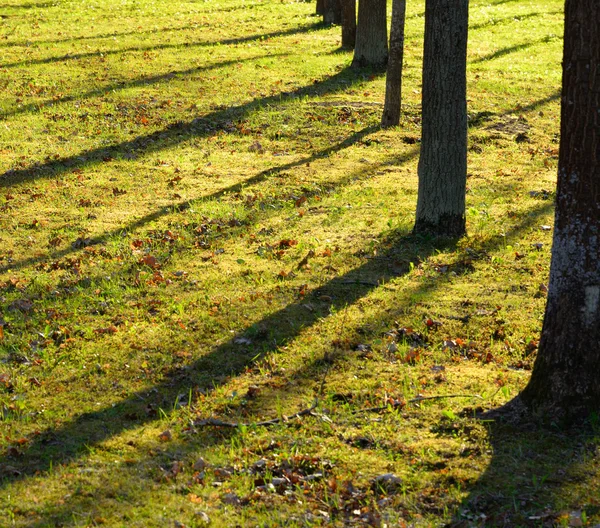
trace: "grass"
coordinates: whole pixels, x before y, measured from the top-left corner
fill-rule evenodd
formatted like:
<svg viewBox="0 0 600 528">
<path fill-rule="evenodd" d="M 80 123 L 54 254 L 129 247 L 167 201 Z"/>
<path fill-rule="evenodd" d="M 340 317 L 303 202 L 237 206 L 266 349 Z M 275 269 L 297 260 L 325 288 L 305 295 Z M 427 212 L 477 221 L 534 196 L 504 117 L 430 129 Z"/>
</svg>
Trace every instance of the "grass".
<svg viewBox="0 0 600 528">
<path fill-rule="evenodd" d="M 469 55 L 469 130 L 468 237 L 458 241 L 436 241 L 410 236 L 416 200 L 423 2 L 408 3 L 403 126 L 388 131 L 378 129 L 385 78 L 349 68 L 351 54 L 340 50 L 339 28 L 321 26 L 311 3 L 273 0 L 152 3 L 147 1 L 25 2 L 6 1 L 0 9 L 0 113 L 0 514 L 6 526 L 204 526 L 208 517 L 214 526 L 439 525 L 577 526 L 600 522 L 596 428 L 566 433 L 551 429 L 523 429 L 473 420 L 474 411 L 504 404 L 527 383 L 543 318 L 551 236 L 554 187 L 557 155 L 562 17 L 559 0 L 472 2 Z M 203 425 L 208 418 L 242 424 L 232 429 Z M 471 395 L 402 404 L 418 396 Z M 284 419 L 316 401 L 313 415 Z M 252 424 L 279 416 L 281 422 L 267 429 Z M 387 412 L 361 412 L 383 405 Z M 375 479 L 391 472 L 400 479 Z"/>
</svg>

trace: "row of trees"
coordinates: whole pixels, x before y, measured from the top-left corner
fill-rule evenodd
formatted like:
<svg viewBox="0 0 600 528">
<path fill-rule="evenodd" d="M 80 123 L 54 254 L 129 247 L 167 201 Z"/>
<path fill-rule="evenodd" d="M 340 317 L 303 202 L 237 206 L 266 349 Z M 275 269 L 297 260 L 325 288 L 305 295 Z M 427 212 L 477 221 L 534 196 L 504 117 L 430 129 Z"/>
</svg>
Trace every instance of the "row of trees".
<svg viewBox="0 0 600 528">
<path fill-rule="evenodd" d="M 596 378 L 600 368 L 600 156 L 600 32 L 600 4 L 595 0 L 566 0 L 561 127 L 556 213 L 548 298 L 539 350 L 530 382 L 517 400 L 549 417 L 576 418 L 600 412 L 600 385 Z M 417 208 L 414 232 L 442 236 L 459 237 L 465 234 L 465 199 L 467 164 L 466 64 L 468 23 L 468 0 L 426 0 L 422 94 L 422 136 L 418 172 L 419 180 Z M 342 24 L 343 46 L 355 46 L 353 66 L 387 67 L 386 94 L 382 126 L 398 125 L 400 116 L 402 65 L 406 0 L 394 0 L 389 45 L 389 61 L 386 21 L 386 0 L 359 0 L 356 26 L 356 0 L 319 0 L 317 8 L 327 22 Z"/>
<path fill-rule="evenodd" d="M 468 11 L 468 0 L 429 0 L 426 5 L 426 18 L 423 72 L 422 138 L 419 165 L 419 188 L 415 232 L 429 232 L 444 236 L 462 236 L 465 232 L 465 207 L 467 134 L 466 81 L 466 58 Z M 353 67 L 387 68 L 385 104 L 382 119 L 382 127 L 398 126 L 400 118 L 406 0 L 393 0 L 392 21 L 388 49 L 387 14 L 387 0 L 363 0 L 358 2 L 358 23 L 356 19 L 356 0 L 319 0 L 317 4 L 317 12 L 322 15 L 325 22 L 342 24 L 342 46 L 354 48 Z M 356 35 L 353 40 L 348 35 Z"/>
</svg>

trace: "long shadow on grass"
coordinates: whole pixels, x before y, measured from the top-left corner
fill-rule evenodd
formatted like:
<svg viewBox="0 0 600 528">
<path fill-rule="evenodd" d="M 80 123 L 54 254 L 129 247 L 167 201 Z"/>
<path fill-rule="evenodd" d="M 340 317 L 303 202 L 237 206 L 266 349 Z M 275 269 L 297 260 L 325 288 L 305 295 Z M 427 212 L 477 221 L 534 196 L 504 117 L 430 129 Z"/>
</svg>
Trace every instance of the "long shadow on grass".
<svg viewBox="0 0 600 528">
<path fill-rule="evenodd" d="M 301 159 L 264 170 L 251 177 L 205 196 L 201 196 L 190 200 L 185 200 L 178 203 L 163 207 L 134 221 L 120 228 L 90 238 L 87 243 L 89 246 L 100 244 L 124 232 L 131 233 L 165 216 L 175 212 L 189 209 L 195 203 L 216 200 L 226 195 L 238 192 L 247 187 L 259 183 L 290 169 L 327 157 L 351 146 L 379 129 L 379 126 L 370 126 L 354 133 L 339 143 L 321 150 Z M 81 250 L 77 248 L 71 247 L 53 253 L 49 256 L 43 257 L 34 257 L 18 261 L 12 261 L 5 265 L 0 267 L 0 274 L 9 270 L 17 271 L 29 266 L 34 266 L 44 261 L 59 259 Z M 396 159 L 397 162 L 405 162 L 415 157 L 418 153 L 418 148 L 413 148 L 404 155 Z M 346 182 L 342 181 L 335 184 L 336 187 Z"/>
<path fill-rule="evenodd" d="M 34 180 L 38 177 L 45 178 L 55 176 L 77 168 L 81 168 L 102 163 L 106 158 L 118 158 L 126 155 L 136 157 L 142 154 L 159 151 L 179 144 L 193 138 L 211 136 L 226 128 L 227 123 L 237 119 L 242 120 L 254 111 L 270 105 L 279 105 L 299 98 L 320 96 L 344 90 L 363 79 L 363 72 L 358 72 L 349 67 L 322 81 L 287 92 L 271 96 L 255 99 L 243 104 L 212 112 L 188 122 L 175 122 L 164 129 L 123 142 L 82 152 L 69 156 L 45 162 L 21 169 L 10 169 L 0 176 L 0 189 L 15 184 Z"/>
<path fill-rule="evenodd" d="M 299 160 L 265 170 L 248 179 L 225 188 L 208 195 L 163 207 L 121 228 L 92 237 L 89 242 L 92 245 L 100 244 L 124 231 L 131 232 L 173 212 L 187 209 L 197 200 L 206 201 L 213 200 L 228 194 L 238 192 L 245 186 L 256 184 L 282 172 L 330 155 L 351 146 L 379 128 L 371 125 L 353 134 L 340 143 L 319 151 Z M 73 248 L 67 248 L 46 257 L 34 257 L 18 261 L 12 261 L 0 267 L 0 274 L 10 270 L 17 270 L 49 260 L 55 260 L 77 251 Z M 532 111 L 560 98 L 560 91 L 514 110 L 507 111 L 501 115 L 509 115 L 515 111 L 524 112 Z M 474 118 L 469 127 L 477 127 L 487 120 L 489 116 L 494 114 L 483 113 Z M 63 172 L 67 171 L 69 167 L 61 167 L 61 163 L 55 164 L 51 161 L 48 165 Z M 99 149 L 96 153 L 97 158 L 94 162 L 101 162 L 100 156 L 108 156 L 108 152 Z M 418 154 L 418 149 L 413 149 L 401 161 L 405 161 Z M 67 158 L 73 163 L 81 162 L 79 157 Z M 226 112 L 217 112 L 223 118 L 231 119 Z M 6 185 L 0 176 L 0 188 Z M 303 88 L 300 90 L 307 90 L 310 88 Z M 28 172 L 25 168 L 22 172 Z"/>
<path fill-rule="evenodd" d="M 396 234 L 387 241 L 380 258 L 368 260 L 365 264 L 321 285 L 317 291 L 265 317 L 248 330 L 253 343 L 251 349 L 240 343 L 239 335 L 224 344 L 215 347 L 193 364 L 185 368 L 175 368 L 165 373 L 162 382 L 147 390 L 135 393 L 119 402 L 94 412 L 88 412 L 56 428 L 48 428 L 32 439 L 31 443 L 17 457 L 5 456 L 0 459 L 4 483 L 28 477 L 39 471 L 47 471 L 54 465 L 67 463 L 87 453 L 91 447 L 125 431 L 156 419 L 156 415 L 148 415 L 149 406 L 162 408 L 169 413 L 180 392 L 187 392 L 192 385 L 196 390 L 210 393 L 217 387 L 243 372 L 257 360 L 298 336 L 302 330 L 317 323 L 331 311 L 354 303 L 382 284 L 411 270 L 407 261 L 404 271 L 392 270 L 386 258 L 393 258 L 399 251 L 411 261 L 424 260 L 438 249 L 449 250 L 452 245 L 424 241 L 409 235 Z M 325 293 L 332 300 L 325 302 L 319 300 Z M 315 308 L 311 311 L 306 308 L 307 303 L 314 303 Z M 263 328 L 263 333 L 256 334 L 252 329 Z"/>
<path fill-rule="evenodd" d="M 472 61 L 473 64 L 477 64 L 494 60 L 505 56 L 514 53 L 518 52 L 536 45 L 542 43 L 546 43 L 551 41 L 551 36 L 547 36 L 540 39 L 533 41 L 523 43 L 504 48 L 492 53 L 476 59 Z"/>
<path fill-rule="evenodd" d="M 189 76 L 195 74 L 229 66 L 235 64 L 264 59 L 269 58 L 279 58 L 288 55 L 281 53 L 274 54 L 264 54 L 251 57 L 232 59 L 228 60 L 181 70 L 173 70 L 167 73 L 139 78 L 132 81 L 125 81 L 103 86 L 86 92 L 81 94 L 64 96 L 59 98 L 23 105 L 1 114 L 2 117 L 7 118 L 16 115 L 33 111 L 38 111 L 47 107 L 55 107 L 60 104 L 67 103 L 74 101 L 82 101 L 95 97 L 104 96 L 108 94 L 141 86 L 146 86 L 176 79 L 181 76 Z"/>
<path fill-rule="evenodd" d="M 321 22 L 317 22 L 311 24 L 290 28 L 290 29 L 221 40 L 217 41 L 167 43 L 150 46 L 137 46 L 133 47 L 109 50 L 101 50 L 90 52 L 67 54 L 60 56 L 40 59 L 19 61 L 4 64 L 0 64 L 0 68 L 12 68 L 24 65 L 31 66 L 31 65 L 50 64 L 101 56 L 103 57 L 134 52 L 156 51 L 160 50 L 186 48 L 208 47 L 212 46 L 245 44 L 251 42 L 260 42 L 268 39 L 312 32 L 321 29 L 328 28 Z"/>
<path fill-rule="evenodd" d="M 584 429 L 562 432 L 533 424 L 512 425 L 504 423 L 494 423 L 489 426 L 489 439 L 493 452 L 491 461 L 485 472 L 469 490 L 469 494 L 448 526 L 465 528 L 475 526 L 520 526 L 524 527 L 577 526 L 591 525 L 600 521 L 600 506 L 596 500 L 600 495 L 600 481 L 598 477 L 597 449 L 599 444 L 598 435 L 592 435 Z M 589 524 L 582 522 L 582 510 L 585 515 Z"/>
<path fill-rule="evenodd" d="M 546 97 L 532 102 L 527 105 L 519 107 L 514 111 L 523 112 L 529 112 L 537 109 L 542 106 L 560 99 L 561 95 L 561 91 L 559 90 L 554 93 Z M 514 112 L 510 111 L 503 115 L 507 115 Z"/>
<path fill-rule="evenodd" d="M 44 8 L 56 6 L 55 2 L 26 2 L 19 4 L 13 4 L 5 6 L 4 5 L 5 9 L 25 9 Z"/>
<path fill-rule="evenodd" d="M 87 414 L 58 429 L 45 431 L 28 449 L 16 467 L 10 459 L 6 458 L 0 462 L 12 464 L 14 472 L 22 472 L 8 477 L 6 482 L 28 477 L 37 470 L 44 471 L 49 468 L 50 460 L 55 464 L 68 462 L 88 452 L 94 444 L 151 420 L 143 416 L 131 424 L 125 417 L 140 412 L 142 398 L 147 402 L 153 399 L 158 404 L 171 406 L 179 393 L 186 393 L 191 386 L 210 391 L 216 387 L 207 373 L 228 371 L 230 377 L 240 374 L 255 362 L 257 348 L 261 357 L 275 350 L 287 341 L 294 339 L 303 329 L 315 324 L 332 309 L 339 309 L 354 303 L 374 290 L 379 285 L 410 270 L 409 262 L 424 261 L 437 250 L 450 251 L 455 247 L 452 241 L 432 241 L 396 232 L 384 241 L 381 255 L 341 277 L 337 277 L 321 286 L 312 298 L 302 299 L 267 317 L 258 324 L 271 330 L 268 335 L 260 336 L 253 335 L 254 348 L 250 354 L 233 340 L 217 348 L 194 365 L 191 371 L 170 373 L 165 381 L 152 389 L 132 396 L 114 407 Z M 175 460 L 185 459 L 187 454 L 228 441 L 229 433 L 205 431 L 200 440 L 192 438 L 167 446 L 161 457 L 166 467 Z M 51 519 L 55 521 L 67 519 L 72 511 L 94 511 L 98 506 L 84 496 L 74 496 L 67 499 L 66 504 L 50 506 L 40 522 L 31 526 L 43 526 Z M 325 367 L 317 359 L 286 375 L 301 384 L 314 386 Z M 539 217 L 548 213 L 553 205 L 548 202 L 533 208 L 522 223 L 515 226 L 505 234 L 512 239 L 539 223 Z M 402 292 L 406 300 L 412 295 L 422 298 L 432 294 L 449 280 L 441 274 L 408 292 Z M 150 478 L 145 458 L 131 466 L 132 480 Z M 483 245 L 478 258 L 485 258 L 486 252 L 498 249 L 504 242 L 504 237 L 498 237 Z M 265 386 L 263 392 L 271 391 L 270 400 L 278 400 L 283 407 L 290 396 L 285 390 L 271 389 Z M 316 298 L 325 294 L 334 299 L 327 307 L 310 312 L 305 309 L 307 303 L 316 306 L 323 305 Z M 96 490 L 95 497 L 118 495 L 118 483 L 111 489 Z M 402 273 L 391 270 L 391 261 L 402 259 L 406 264 L 406 271 Z M 377 317 L 392 321 L 396 314 L 382 312 Z M 402 312 L 403 306 L 395 306 L 397 312 Z M 136 498 L 137 503 L 144 498 Z M 531 456 L 527 451 L 524 457 Z"/>
<path fill-rule="evenodd" d="M 469 25 L 469 30 L 474 31 L 501 24 L 508 23 L 512 23 L 519 22 L 526 19 L 538 17 L 545 14 L 550 14 L 545 12 L 533 12 L 522 15 L 514 16 L 509 16 L 497 19 L 493 18 L 485 22 Z"/>
<path fill-rule="evenodd" d="M 487 111 L 479 112 L 472 115 L 469 120 L 469 129 L 476 129 L 491 121 L 495 118 L 498 118 L 510 116 L 516 113 L 527 113 L 535 110 L 547 104 L 560 99 L 561 94 L 560 90 L 544 98 L 533 101 L 527 105 L 521 106 L 498 113 Z"/>
<path fill-rule="evenodd" d="M 161 28 L 115 32 L 92 35 L 83 35 L 58 39 L 29 41 L 27 40 L 0 43 L 0 47 L 24 47 L 32 45 L 38 45 L 59 44 L 87 40 L 100 40 L 118 37 L 124 37 L 134 35 L 138 36 L 145 35 L 152 35 L 165 33 L 198 29 L 207 24 L 191 24 L 182 26 L 173 26 Z M 235 6 L 231 8 L 219 9 L 212 9 L 209 11 L 204 11 L 201 13 L 210 13 L 226 11 L 227 12 L 244 9 L 248 10 L 259 6 L 257 5 L 245 5 Z M 54 1 L 45 3 L 24 5 L 20 6 L 8 6 L 11 8 L 23 8 L 52 7 L 56 5 Z"/>
<path fill-rule="evenodd" d="M 93 35 L 82 35 L 74 37 L 69 37 L 61 39 L 41 40 L 33 40 L 9 41 L 1 43 L 0 47 L 24 47 L 40 45 L 58 44 L 86 40 L 101 40 L 119 37 L 123 37 L 133 35 L 139 36 L 190 30 L 197 29 L 202 26 L 199 24 L 190 24 L 192 25 L 176 26 L 152 29 L 105 33 Z"/>
</svg>

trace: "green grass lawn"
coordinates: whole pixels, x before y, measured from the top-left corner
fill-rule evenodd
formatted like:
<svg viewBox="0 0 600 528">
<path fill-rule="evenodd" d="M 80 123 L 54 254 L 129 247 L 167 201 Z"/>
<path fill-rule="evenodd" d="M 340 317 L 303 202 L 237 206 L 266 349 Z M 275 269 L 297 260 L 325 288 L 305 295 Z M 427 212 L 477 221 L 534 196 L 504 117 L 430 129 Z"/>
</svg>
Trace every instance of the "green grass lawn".
<svg viewBox="0 0 600 528">
<path fill-rule="evenodd" d="M 527 383 L 541 329 L 549 265 L 558 138 L 562 13 L 560 0 L 478 0 L 471 3 L 468 85 L 469 117 L 468 238 L 438 242 L 410 235 L 416 205 L 423 1 L 408 2 L 402 125 L 392 130 L 379 130 L 385 78 L 350 68 L 351 53 L 340 49 L 340 29 L 321 25 L 313 3 L 289 0 L 205 0 L 170 2 L 91 0 L 87 2 L 6 0 L 0 8 L 0 523 L 4 526 L 320 526 L 590 526 L 600 522 L 597 423 L 589 430 L 518 428 L 472 419 L 475 412 L 505 404 Z M 270 428 L 255 424 L 278 418 Z"/>
</svg>

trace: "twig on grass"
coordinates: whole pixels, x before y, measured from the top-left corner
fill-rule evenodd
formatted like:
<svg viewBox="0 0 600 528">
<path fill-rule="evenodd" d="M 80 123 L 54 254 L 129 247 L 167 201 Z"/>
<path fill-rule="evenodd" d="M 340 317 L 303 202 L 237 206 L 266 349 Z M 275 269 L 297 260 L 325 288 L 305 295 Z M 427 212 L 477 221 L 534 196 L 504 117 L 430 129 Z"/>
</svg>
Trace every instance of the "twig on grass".
<svg viewBox="0 0 600 528">
<path fill-rule="evenodd" d="M 286 423 L 294 419 L 309 415 L 314 416 L 321 416 L 313 412 L 318 405 L 319 399 L 317 398 L 310 407 L 300 411 L 291 415 L 264 421 L 251 423 L 235 422 L 227 422 L 213 418 L 195 421 L 193 426 L 207 426 L 232 428 L 247 427 L 267 427 L 281 423 Z M 359 409 L 352 412 L 354 414 L 383 412 L 394 408 L 403 407 L 408 404 L 412 404 L 427 400 L 434 400 L 452 398 L 474 398 L 483 399 L 480 395 L 474 394 L 453 394 L 449 395 L 421 396 L 405 401 L 401 399 L 382 407 L 374 407 Z M 324 379 L 321 387 L 323 387 Z"/>
<path fill-rule="evenodd" d="M 396 400 L 386 406 L 365 408 L 353 411 L 352 414 L 370 413 L 381 412 L 400 407 L 403 407 L 408 404 L 413 404 L 428 400 L 435 400 L 453 398 L 474 398 L 483 399 L 482 396 L 475 394 L 451 394 L 449 395 L 419 396 L 409 400 Z"/>
<path fill-rule="evenodd" d="M 291 415 L 264 421 L 252 423 L 234 422 L 227 422 L 212 418 L 196 421 L 194 422 L 194 426 L 203 426 L 226 427 L 232 428 L 247 427 L 267 427 L 281 423 L 286 423 L 293 419 L 308 415 L 312 415 L 314 410 L 318 404 L 318 399 L 315 399 L 314 403 L 309 407 Z"/>
</svg>

